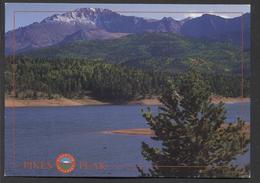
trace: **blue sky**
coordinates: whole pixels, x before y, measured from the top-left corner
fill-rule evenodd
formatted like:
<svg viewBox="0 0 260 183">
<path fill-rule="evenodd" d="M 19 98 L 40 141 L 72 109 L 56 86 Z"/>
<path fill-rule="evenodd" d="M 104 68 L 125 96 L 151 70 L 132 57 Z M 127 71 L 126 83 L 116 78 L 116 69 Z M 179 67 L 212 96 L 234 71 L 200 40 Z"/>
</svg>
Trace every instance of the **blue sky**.
<svg viewBox="0 0 260 183">
<path fill-rule="evenodd" d="M 61 3 L 6 3 L 5 30 L 6 32 L 13 29 L 13 12 L 16 11 L 71 11 L 78 8 L 92 7 L 93 8 L 107 8 L 125 15 L 130 15 L 148 18 L 160 19 L 164 17 L 172 17 L 177 20 L 183 19 L 189 17 L 194 17 L 201 16 L 202 12 L 216 14 L 223 17 L 230 18 L 240 16 L 240 14 L 235 12 L 244 12 L 242 13 L 250 12 L 250 5 L 198 5 L 164 4 L 100 4 L 93 4 Z M 39 22 L 45 18 L 54 14 L 57 14 L 57 12 L 16 12 L 16 17 L 15 26 L 16 28 L 28 25 L 34 22 Z M 134 11 L 136 12 L 123 12 L 125 11 Z M 140 12 L 135 11 L 145 11 L 147 13 Z M 176 13 L 178 12 L 186 12 L 184 13 Z M 234 13 L 224 13 L 226 12 L 232 12 Z M 176 12 L 174 13 L 168 13 L 170 12 Z M 215 13 L 220 12 L 222 13 Z"/>
</svg>

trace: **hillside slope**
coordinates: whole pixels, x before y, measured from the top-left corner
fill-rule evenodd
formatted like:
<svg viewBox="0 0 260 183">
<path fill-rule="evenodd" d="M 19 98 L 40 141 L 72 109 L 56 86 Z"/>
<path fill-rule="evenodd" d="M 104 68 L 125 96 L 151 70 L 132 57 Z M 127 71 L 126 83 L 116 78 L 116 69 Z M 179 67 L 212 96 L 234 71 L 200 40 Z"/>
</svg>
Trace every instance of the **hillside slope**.
<svg viewBox="0 0 260 183">
<path fill-rule="evenodd" d="M 129 35 L 118 39 L 108 40 L 101 40 L 79 41 L 35 50 L 23 53 L 22 55 L 33 57 L 48 58 L 77 58 L 89 60 L 101 60 L 108 63 L 120 64 L 140 68 L 167 71 L 174 72 L 186 70 L 192 64 L 197 64 L 199 68 L 206 72 L 217 72 L 240 73 L 241 56 L 240 49 L 229 43 L 225 43 L 205 41 L 201 41 L 194 39 L 187 38 L 183 36 L 172 33 L 144 33 Z M 244 63 L 246 73 L 249 73 L 249 52 L 244 52 Z"/>
</svg>

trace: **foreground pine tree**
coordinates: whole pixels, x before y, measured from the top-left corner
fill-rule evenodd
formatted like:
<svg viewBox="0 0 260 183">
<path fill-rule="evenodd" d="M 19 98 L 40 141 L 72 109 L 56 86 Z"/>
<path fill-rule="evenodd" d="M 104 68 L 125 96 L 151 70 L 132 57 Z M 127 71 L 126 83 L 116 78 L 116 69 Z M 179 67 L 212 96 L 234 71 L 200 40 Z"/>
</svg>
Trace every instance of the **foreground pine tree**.
<svg viewBox="0 0 260 183">
<path fill-rule="evenodd" d="M 151 161 L 153 167 L 147 171 L 137 165 L 138 170 L 142 176 L 171 177 L 245 177 L 249 174 L 248 169 L 232 165 L 231 161 L 235 159 L 239 155 L 243 154 L 248 151 L 249 136 L 245 131 L 245 121 L 238 118 L 236 122 L 232 124 L 225 123 L 226 117 L 226 112 L 223 103 L 216 105 L 211 103 L 210 94 L 210 90 L 198 72 L 190 71 L 182 77 L 181 81 L 176 89 L 171 83 L 160 99 L 163 105 L 159 109 L 158 115 L 154 116 L 149 108 L 143 115 L 150 127 L 154 132 L 153 140 L 161 142 L 162 148 L 152 147 L 143 142 L 142 147 L 142 154 L 146 160 Z"/>
</svg>

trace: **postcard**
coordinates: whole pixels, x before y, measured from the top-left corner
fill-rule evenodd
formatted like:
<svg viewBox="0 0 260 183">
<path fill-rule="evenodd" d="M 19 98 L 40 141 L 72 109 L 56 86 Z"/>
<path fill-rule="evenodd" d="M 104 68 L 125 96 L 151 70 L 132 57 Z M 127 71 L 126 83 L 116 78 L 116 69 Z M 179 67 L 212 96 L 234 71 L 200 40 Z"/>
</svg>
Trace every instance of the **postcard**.
<svg viewBox="0 0 260 183">
<path fill-rule="evenodd" d="M 250 20 L 251 16 L 250 5 L 246 4 L 229 5 L 225 4 L 141 4 L 41 3 L 5 3 L 5 10 L 5 148 L 5 176 L 80 177 L 161 177 L 184 178 L 250 178 Z"/>
</svg>

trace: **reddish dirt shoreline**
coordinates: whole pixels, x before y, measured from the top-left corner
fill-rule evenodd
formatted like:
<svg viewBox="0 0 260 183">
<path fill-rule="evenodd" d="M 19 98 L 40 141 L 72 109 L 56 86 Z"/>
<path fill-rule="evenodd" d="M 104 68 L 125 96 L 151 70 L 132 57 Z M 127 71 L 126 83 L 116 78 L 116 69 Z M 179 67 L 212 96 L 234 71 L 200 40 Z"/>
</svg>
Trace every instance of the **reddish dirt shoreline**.
<svg viewBox="0 0 260 183">
<path fill-rule="evenodd" d="M 68 99 L 64 98 L 56 99 L 44 99 L 30 100 L 32 99 L 23 100 L 11 98 L 6 98 L 5 101 L 5 106 L 8 107 L 48 107 L 67 106 L 74 106 L 93 105 L 105 105 L 110 103 L 107 103 L 99 101 L 92 99 Z"/>
<path fill-rule="evenodd" d="M 147 128 L 137 128 L 133 129 L 121 129 L 119 130 L 105 131 L 101 133 L 106 134 L 114 134 L 131 135 L 146 135 L 150 136 L 154 135 L 154 133 L 151 129 Z M 246 132 L 248 138 L 250 135 L 249 136 L 250 132 L 250 123 L 247 122 L 244 129 L 242 130 L 245 132 Z M 224 126 L 223 124 L 223 128 L 226 128 L 227 127 L 226 123 Z"/>
<path fill-rule="evenodd" d="M 89 98 L 85 99 L 68 99 L 64 98 L 56 99 L 39 99 L 35 100 L 29 99 L 24 100 L 11 98 L 12 97 L 7 97 L 5 100 L 5 106 L 8 107 L 43 107 L 72 106 L 94 105 L 106 105 L 111 104 L 113 103 L 104 102 Z M 212 98 L 212 102 L 214 103 L 218 103 L 221 101 L 225 103 L 235 103 L 250 102 L 250 98 L 228 98 L 217 96 L 213 96 Z M 159 105 L 161 104 L 158 98 L 150 98 L 152 99 L 148 99 L 134 100 L 127 103 L 127 104 L 131 104 L 150 105 Z"/>
</svg>

